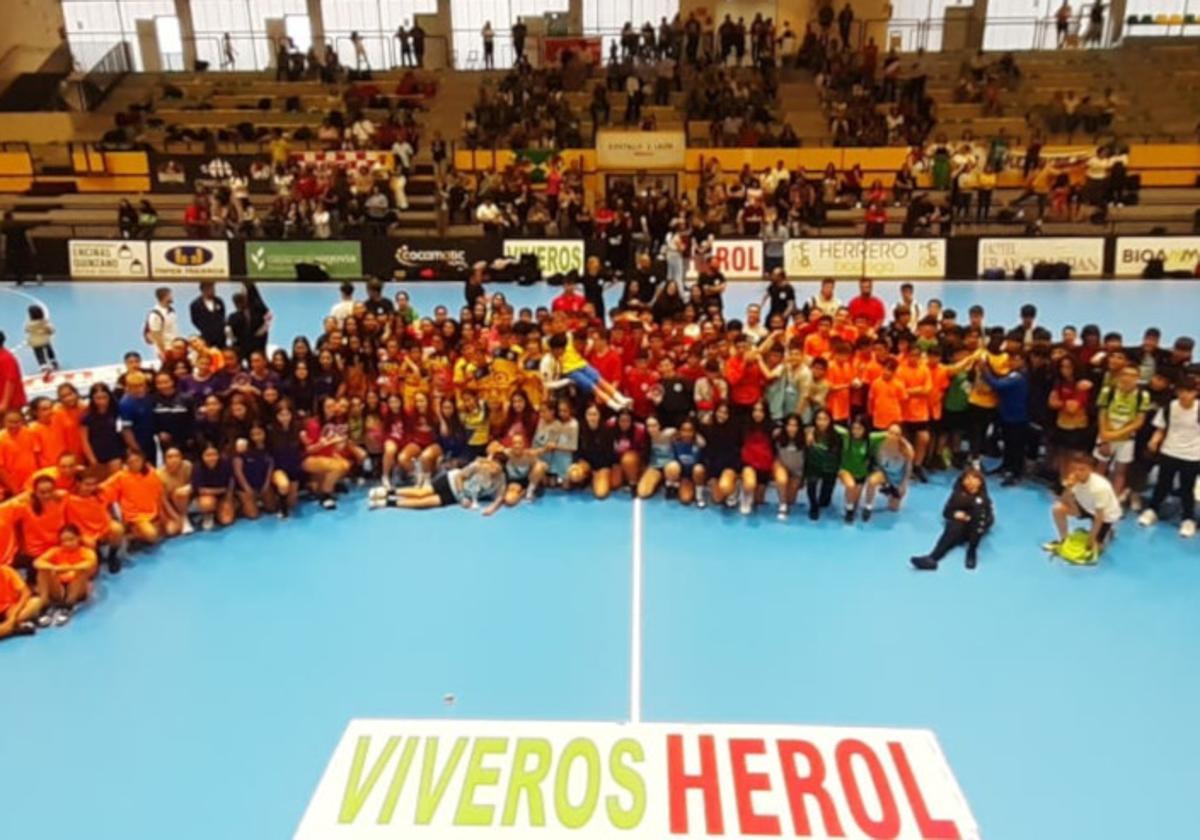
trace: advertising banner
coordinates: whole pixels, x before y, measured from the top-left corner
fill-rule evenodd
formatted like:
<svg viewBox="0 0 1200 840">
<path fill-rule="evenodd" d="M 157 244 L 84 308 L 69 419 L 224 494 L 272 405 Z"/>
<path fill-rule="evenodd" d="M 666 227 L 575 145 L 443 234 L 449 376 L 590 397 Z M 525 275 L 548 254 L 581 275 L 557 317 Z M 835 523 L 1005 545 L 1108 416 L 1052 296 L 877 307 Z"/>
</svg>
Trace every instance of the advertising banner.
<svg viewBox="0 0 1200 840">
<path fill-rule="evenodd" d="M 1200 236 L 1169 236 L 1165 237 L 1117 237 L 1114 276 L 1121 277 L 1140 277 L 1148 260 L 1161 259 L 1165 272 L 1193 272 L 1200 263 Z"/>
<path fill-rule="evenodd" d="M 1071 267 L 1073 277 L 1097 277 L 1103 274 L 1104 258 L 1104 239 L 1084 237 L 1009 237 L 1005 238 L 980 238 L 978 248 L 978 272 L 980 277 L 988 269 L 1003 269 L 1010 278 L 1017 268 L 1030 266 L 1037 263 L 1068 263 Z"/>
<path fill-rule="evenodd" d="M 150 243 L 150 259 L 152 275 L 157 278 L 200 278 L 221 279 L 230 277 L 228 242 L 220 240 L 198 241 L 157 240 Z"/>
<path fill-rule="evenodd" d="M 319 265 L 333 278 L 360 278 L 363 273 L 360 242 L 353 241 L 311 240 L 270 242 L 250 241 L 245 242 L 246 271 L 249 277 L 257 279 L 296 279 L 295 267 L 299 264 Z"/>
<path fill-rule="evenodd" d="M 504 241 L 503 256 L 515 259 L 525 254 L 533 254 L 537 256 L 543 277 L 573 271 L 583 272 L 585 260 L 585 246 L 583 240 L 540 240 L 510 239 Z"/>
<path fill-rule="evenodd" d="M 722 273 L 729 279 L 763 279 L 763 242 L 757 239 L 745 239 L 741 240 L 715 240 L 713 254 Z M 689 260 L 688 277 L 696 277 L 694 264 Z"/>
<path fill-rule="evenodd" d="M 944 279 L 946 272 L 946 241 L 941 239 L 843 239 L 819 237 L 789 240 L 785 246 L 785 271 L 791 277 L 852 277 L 926 279 Z"/>
<path fill-rule="evenodd" d="M 149 263 L 147 243 L 141 240 L 70 240 L 68 253 L 71 278 L 94 278 L 127 279 L 145 278 L 149 276 Z"/>
<path fill-rule="evenodd" d="M 338 744 L 295 835 L 295 840 L 476 840 L 492 838 L 519 840 L 600 840 L 771 836 L 821 838 L 980 838 L 978 827 L 933 733 L 924 730 L 803 726 L 405 720 L 352 720 Z"/>
<path fill-rule="evenodd" d="M 602 129 L 597 132 L 596 141 L 597 161 L 599 169 L 664 169 L 681 168 L 685 165 L 686 137 L 683 130 L 646 131 L 615 129 Z"/>
</svg>

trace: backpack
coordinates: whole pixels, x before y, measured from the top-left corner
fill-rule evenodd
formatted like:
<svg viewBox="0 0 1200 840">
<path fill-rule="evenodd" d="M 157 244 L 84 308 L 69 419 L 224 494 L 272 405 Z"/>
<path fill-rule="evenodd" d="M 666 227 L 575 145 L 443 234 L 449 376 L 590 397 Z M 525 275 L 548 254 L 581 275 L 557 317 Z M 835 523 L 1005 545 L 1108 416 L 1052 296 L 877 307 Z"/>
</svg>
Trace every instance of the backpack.
<svg viewBox="0 0 1200 840">
<path fill-rule="evenodd" d="M 1099 556 L 1099 551 L 1090 545 L 1090 531 L 1082 529 L 1078 529 L 1069 534 L 1067 538 L 1061 542 L 1055 552 L 1058 557 L 1073 565 L 1092 565 L 1098 562 Z"/>
</svg>

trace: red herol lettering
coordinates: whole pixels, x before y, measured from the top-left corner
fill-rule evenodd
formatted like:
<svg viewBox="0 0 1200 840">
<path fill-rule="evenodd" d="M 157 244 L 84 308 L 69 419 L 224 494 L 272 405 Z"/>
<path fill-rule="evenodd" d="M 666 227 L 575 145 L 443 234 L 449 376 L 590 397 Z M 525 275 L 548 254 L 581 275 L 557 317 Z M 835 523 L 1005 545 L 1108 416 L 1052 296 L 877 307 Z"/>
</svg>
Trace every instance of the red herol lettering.
<svg viewBox="0 0 1200 840">
<path fill-rule="evenodd" d="M 936 819 L 931 817 L 921 791 L 906 755 L 903 745 L 897 742 L 889 742 L 888 748 L 901 781 L 904 792 L 917 823 L 921 836 L 927 840 L 959 840 L 960 834 L 953 820 Z"/>
<path fill-rule="evenodd" d="M 847 739 L 840 742 L 835 751 L 836 763 L 851 815 L 860 829 L 873 840 L 891 840 L 899 835 L 900 819 L 894 796 L 881 763 L 869 745 L 857 739 Z M 859 784 L 851 762 L 857 756 L 866 764 L 882 810 L 881 817 L 877 820 L 872 819 L 865 809 Z"/>
<path fill-rule="evenodd" d="M 669 805 L 670 830 L 672 834 L 688 834 L 687 791 L 692 788 L 698 789 L 703 793 L 706 833 L 710 835 L 723 835 L 724 831 L 720 795 L 720 790 L 713 735 L 698 736 L 701 769 L 697 775 L 690 775 L 683 771 L 683 736 L 673 734 L 667 736 Z"/>
<path fill-rule="evenodd" d="M 729 743 L 732 772 L 739 823 L 742 835 L 758 835 L 779 836 L 781 832 L 779 819 L 772 815 L 763 815 L 754 811 L 752 796 L 754 791 L 770 790 L 770 777 L 765 773 L 748 771 L 745 758 L 749 755 L 763 755 L 766 751 L 765 742 L 761 739 L 731 739 Z"/>
<path fill-rule="evenodd" d="M 777 743 L 785 787 L 788 797 L 795 836 L 811 836 L 813 832 L 805 806 L 805 797 L 814 797 L 819 807 L 826 834 L 831 837 L 845 837 L 832 799 L 824 787 L 825 775 L 825 763 L 819 750 L 811 742 L 796 740 L 782 740 Z M 796 755 L 803 755 L 808 763 L 809 770 L 806 776 L 797 775 Z"/>
</svg>

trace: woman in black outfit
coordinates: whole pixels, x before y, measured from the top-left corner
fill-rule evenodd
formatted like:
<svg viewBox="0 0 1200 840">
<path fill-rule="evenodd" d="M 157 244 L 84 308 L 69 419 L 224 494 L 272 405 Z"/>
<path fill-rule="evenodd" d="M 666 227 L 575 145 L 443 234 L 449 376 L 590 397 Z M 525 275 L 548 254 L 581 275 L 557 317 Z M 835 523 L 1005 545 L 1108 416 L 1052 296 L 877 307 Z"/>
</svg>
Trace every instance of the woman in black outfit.
<svg viewBox="0 0 1200 840">
<path fill-rule="evenodd" d="M 929 555 L 910 558 L 912 565 L 919 570 L 936 570 L 941 559 L 952 549 L 962 544 L 966 544 L 966 569 L 975 569 L 977 561 L 977 550 L 980 542 L 994 522 L 994 512 L 982 471 L 970 469 L 962 474 L 956 483 L 943 511 L 945 522 L 944 529 L 933 551 Z"/>
</svg>

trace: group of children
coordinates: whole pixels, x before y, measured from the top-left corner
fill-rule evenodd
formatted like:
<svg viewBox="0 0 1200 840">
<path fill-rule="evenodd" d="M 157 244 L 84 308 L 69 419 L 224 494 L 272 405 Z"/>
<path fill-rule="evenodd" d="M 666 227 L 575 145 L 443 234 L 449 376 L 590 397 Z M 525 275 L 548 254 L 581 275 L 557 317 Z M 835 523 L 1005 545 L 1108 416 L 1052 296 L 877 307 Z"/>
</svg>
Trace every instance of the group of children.
<svg viewBox="0 0 1200 840">
<path fill-rule="evenodd" d="M 1188 337 L 1163 350 L 1152 328 L 1135 348 L 1093 326 L 1064 328 L 1057 338 L 1036 323 L 1036 310 L 1027 304 L 1014 328 L 988 327 L 982 308 L 972 307 L 965 322 L 937 301 L 918 302 L 908 284 L 890 313 L 864 278 L 855 297 L 843 304 L 831 279 L 805 302 L 779 272 L 743 319 L 725 318 L 721 278 L 703 278 L 684 294 L 643 276 L 611 312 L 603 307 L 605 277 L 568 278 L 547 307 L 517 310 L 474 277 L 456 318 L 445 305 L 420 318 L 402 291 L 393 302 L 375 290 L 363 301 L 346 288 L 313 342 L 298 336 L 288 349 L 228 348 L 180 337 L 162 346 L 155 365 L 130 352 L 116 385 L 94 384 L 85 398 L 71 385 L 6 410 L 0 442 L 0 637 L 65 622 L 90 592 L 100 565 L 119 572 L 128 548 L 269 513 L 288 518 L 306 494 L 328 510 L 352 483 L 373 482 L 367 501 L 372 508 L 478 507 L 486 515 L 534 500 L 547 489 L 666 498 L 682 505 L 730 507 L 750 516 L 773 489 L 782 521 L 801 500 L 815 521 L 840 492 L 840 517 L 870 521 L 881 495 L 892 512 L 929 470 L 965 468 L 947 501 L 943 535 L 929 555 L 912 558 L 916 568 L 932 569 L 953 546 L 966 545 L 969 568 L 994 518 L 981 458 L 996 455 L 1005 485 L 1039 477 L 1056 487 L 1054 551 L 1068 538 L 1071 518 L 1088 520 L 1088 546 L 1098 552 L 1127 505 L 1138 507 L 1156 465 L 1158 478 L 1139 521 L 1153 525 L 1174 490 L 1181 499 L 1182 536 L 1195 534 L 1195 483 L 1200 467 L 1200 416 Z"/>
</svg>

